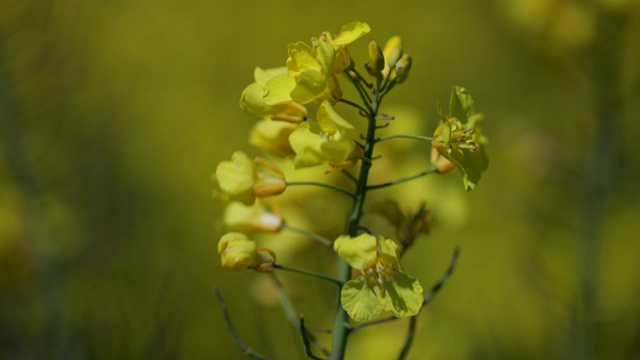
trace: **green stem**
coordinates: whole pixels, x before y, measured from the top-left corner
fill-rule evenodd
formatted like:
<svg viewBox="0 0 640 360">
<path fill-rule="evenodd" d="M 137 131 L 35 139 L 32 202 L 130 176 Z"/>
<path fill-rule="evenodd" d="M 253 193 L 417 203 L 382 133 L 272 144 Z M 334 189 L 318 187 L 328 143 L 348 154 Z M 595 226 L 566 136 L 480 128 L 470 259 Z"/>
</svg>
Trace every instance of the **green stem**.
<svg viewBox="0 0 640 360">
<path fill-rule="evenodd" d="M 368 190 L 372 190 L 386 187 L 391 186 L 405 182 L 409 181 L 437 172 L 437 168 L 433 168 L 429 169 L 414 175 L 399 179 L 385 183 L 368 186 Z"/>
<path fill-rule="evenodd" d="M 339 100 L 338 101 L 349 105 L 359 110 L 365 114 L 368 114 L 368 110 L 358 104 L 343 98 Z"/>
<path fill-rule="evenodd" d="M 594 86 L 595 112 L 595 127 L 594 136 L 587 153 L 581 193 L 581 205 L 578 214 L 577 239 L 578 268 L 576 272 L 580 275 L 577 287 L 578 300 L 574 312 L 567 358 L 593 359 L 597 358 L 597 349 L 599 313 L 599 284 L 602 267 L 601 262 L 603 242 L 604 220 L 614 186 L 618 142 L 611 139 L 618 139 L 622 133 L 623 108 L 621 90 L 622 76 L 620 67 L 623 45 L 622 29 L 626 23 L 625 13 L 615 14 L 601 6 L 596 7 L 596 37 L 593 45 L 591 78 Z"/>
<path fill-rule="evenodd" d="M 361 161 L 360 170 L 357 183 L 352 210 L 347 223 L 347 234 L 352 237 L 356 237 L 361 227 L 359 224 L 367 192 L 369 190 L 368 183 L 369 174 L 373 163 L 369 161 Z M 343 360 L 346 350 L 347 338 L 350 332 L 350 327 L 347 313 L 340 304 L 340 296 L 338 296 L 338 302 L 333 331 L 333 343 L 331 360 Z M 370 105 L 368 121 L 368 126 L 363 149 L 363 158 L 368 159 L 372 159 L 375 142 L 376 119 L 381 98 L 379 92 L 380 82 L 378 77 L 376 87 L 376 91 Z M 343 284 L 351 279 L 351 266 L 339 258 L 339 279 Z"/>
<path fill-rule="evenodd" d="M 341 192 L 353 198 L 355 198 L 355 194 L 352 192 L 348 190 L 341 187 L 326 183 L 321 182 L 309 181 L 294 181 L 292 182 L 288 182 L 286 183 L 287 187 L 292 186 L 309 185 L 323 187 Z"/>
<path fill-rule="evenodd" d="M 414 339 L 415 335 L 416 323 L 416 316 L 412 316 L 409 321 L 409 327 L 406 340 L 404 345 L 398 358 L 400 360 L 402 360 L 406 358 L 408 354 Z"/>
<path fill-rule="evenodd" d="M 331 282 L 339 286 L 343 286 L 343 282 L 339 280 L 332 277 L 326 275 L 305 270 L 296 268 L 289 267 L 277 264 L 274 264 L 274 268 L 301 274 L 314 277 L 320 279 Z"/>
<path fill-rule="evenodd" d="M 415 139 L 430 142 L 434 140 L 432 139 L 434 138 L 425 136 L 408 134 L 391 134 L 389 135 L 381 136 L 374 141 L 379 142 L 391 139 L 398 138 L 404 138 Z"/>
<path fill-rule="evenodd" d="M 287 230 L 301 234 L 306 236 L 326 246 L 331 247 L 333 246 L 333 242 L 313 232 L 302 229 L 285 224 L 284 223 L 280 229 Z"/>
</svg>

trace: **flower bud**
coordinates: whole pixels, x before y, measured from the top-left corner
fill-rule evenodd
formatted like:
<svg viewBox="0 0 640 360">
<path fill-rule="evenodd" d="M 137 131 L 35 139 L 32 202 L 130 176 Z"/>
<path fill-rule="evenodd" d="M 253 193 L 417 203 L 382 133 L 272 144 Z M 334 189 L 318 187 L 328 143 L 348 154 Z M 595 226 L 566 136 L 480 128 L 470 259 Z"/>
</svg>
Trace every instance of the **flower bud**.
<svg viewBox="0 0 640 360">
<path fill-rule="evenodd" d="M 386 55 L 387 63 L 390 64 L 396 64 L 403 54 L 403 48 L 400 37 L 396 36 L 390 38 L 385 46 L 384 53 Z"/>
<path fill-rule="evenodd" d="M 408 76 L 411 68 L 412 63 L 412 59 L 410 55 L 405 54 L 397 61 L 395 66 L 396 68 L 396 82 L 400 83 L 404 82 Z"/>
<path fill-rule="evenodd" d="M 222 267 L 227 270 L 240 271 L 246 270 L 251 267 L 258 265 L 261 262 L 257 252 L 255 242 L 249 240 L 248 236 L 242 233 L 232 232 L 222 236 L 218 244 L 218 252 L 221 258 Z"/>
<path fill-rule="evenodd" d="M 369 64 L 368 69 L 372 75 L 376 75 L 382 72 L 383 68 L 384 70 L 385 62 L 384 55 L 381 48 L 375 41 L 371 41 L 368 48 L 369 60 Z"/>
<path fill-rule="evenodd" d="M 218 252 L 221 257 L 221 262 L 224 269 L 235 271 L 243 271 L 248 269 L 252 269 L 261 272 L 268 272 L 273 270 L 275 262 L 275 253 L 269 249 L 263 248 L 256 248 L 255 242 L 249 239 L 247 235 L 237 232 L 231 232 L 222 236 L 218 244 Z"/>
</svg>

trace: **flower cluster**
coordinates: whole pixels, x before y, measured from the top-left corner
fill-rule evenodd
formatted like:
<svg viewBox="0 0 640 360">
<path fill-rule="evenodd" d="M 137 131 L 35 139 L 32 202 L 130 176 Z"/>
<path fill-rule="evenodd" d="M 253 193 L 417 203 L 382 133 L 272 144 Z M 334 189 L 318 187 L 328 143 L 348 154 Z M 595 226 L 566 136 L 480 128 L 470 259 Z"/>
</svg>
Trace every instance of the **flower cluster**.
<svg viewBox="0 0 640 360">
<path fill-rule="evenodd" d="M 431 137 L 413 134 L 377 135 L 377 131 L 391 127 L 395 117 L 378 112 L 384 96 L 409 78 L 413 58 L 406 53 L 400 37 L 392 36 L 382 48 L 374 40 L 368 43 L 368 58 L 359 71 L 347 47 L 370 32 L 369 24 L 354 22 L 343 26 L 337 36 L 325 31 L 309 43 L 297 42 L 288 44 L 285 66 L 264 69 L 257 67 L 254 72 L 254 81 L 242 91 L 240 106 L 247 113 L 260 119 L 251 130 L 249 142 L 268 155 L 252 159 L 240 150 L 218 165 L 214 177 L 220 186 L 213 196 L 227 203 L 222 220 L 228 232 L 219 239 L 218 248 L 223 268 L 238 271 L 251 269 L 260 272 L 287 270 L 339 284 L 340 305 L 336 310 L 332 358 L 342 358 L 346 340 L 348 317 L 359 322 L 369 322 L 386 311 L 399 318 L 417 315 L 425 302 L 422 285 L 417 279 L 403 272 L 399 259 L 420 237 L 430 232 L 431 214 L 424 203 L 417 211 L 411 211 L 390 200 L 371 205 L 365 204 L 368 192 L 395 185 L 434 173 L 444 174 L 458 167 L 467 190 L 474 189 L 488 165 L 485 149 L 486 140 L 477 125 L 483 116 L 475 113 L 474 102 L 465 88 L 454 86 L 447 116 L 440 110 L 440 124 Z M 278 201 L 286 206 L 280 195 L 294 185 L 316 186 L 348 196 L 352 203 L 344 232 L 326 236 L 285 223 Z M 373 185 L 369 183 L 369 172 L 380 156 L 373 151 L 376 144 L 393 137 L 431 142 L 432 164 L 425 161 L 419 174 Z M 275 251 L 258 247 L 255 233 L 270 234 L 285 243 L 284 231 L 293 231 L 330 248 L 335 254 L 340 274 L 338 278 L 288 266 L 286 256 L 276 263 Z M 376 214 L 386 219 L 395 230 L 395 238 L 376 234 L 364 214 Z M 292 171 L 322 166 L 321 181 L 291 181 L 297 174 L 281 171 L 288 168 Z M 338 106 L 352 106 L 366 123 L 366 131 L 359 134 L 355 123 L 339 114 Z M 353 86 L 361 102 L 343 98 L 344 82 Z M 334 172 L 343 175 L 342 183 L 326 181 Z M 310 200 L 305 198 L 295 210 L 310 210 Z M 317 227 L 329 224 L 317 220 L 317 214 L 313 214 Z M 341 228 L 343 224 L 332 224 L 326 227 Z M 324 198 L 313 201 L 330 202 Z M 360 273 L 353 278 L 352 270 Z"/>
</svg>

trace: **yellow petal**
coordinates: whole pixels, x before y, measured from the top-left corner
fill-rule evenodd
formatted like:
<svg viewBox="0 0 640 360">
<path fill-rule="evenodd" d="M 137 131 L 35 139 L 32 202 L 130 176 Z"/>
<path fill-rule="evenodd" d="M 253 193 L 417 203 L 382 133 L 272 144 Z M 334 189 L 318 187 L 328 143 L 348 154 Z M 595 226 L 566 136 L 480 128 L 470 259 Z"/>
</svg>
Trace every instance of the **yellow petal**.
<svg viewBox="0 0 640 360">
<path fill-rule="evenodd" d="M 222 236 L 218 244 L 218 252 L 221 258 L 222 267 L 229 270 L 240 271 L 248 269 L 249 267 L 257 265 L 260 261 L 256 249 L 255 243 L 248 238 L 248 236 L 242 233 L 232 232 Z"/>
<path fill-rule="evenodd" d="M 402 272 L 396 272 L 391 276 L 391 280 L 385 284 L 381 304 L 384 310 L 392 311 L 396 317 L 403 317 L 416 315 L 420 310 L 424 300 L 422 287 L 418 280 Z"/>
<path fill-rule="evenodd" d="M 334 243 L 334 249 L 342 259 L 355 269 L 365 269 L 374 265 L 377 257 L 377 241 L 375 237 L 369 234 L 362 234 L 353 238 L 347 235 L 342 235 L 338 237 Z"/>
<path fill-rule="evenodd" d="M 361 37 L 367 34 L 371 31 L 370 27 L 367 23 L 356 21 L 347 24 L 342 27 L 339 34 L 332 42 L 334 46 L 338 46 L 345 45 L 349 44 Z"/>
<path fill-rule="evenodd" d="M 287 75 L 277 75 L 268 81 L 265 85 L 264 100 L 266 104 L 271 105 L 276 105 L 286 103 L 293 101 L 291 97 L 291 91 L 295 88 L 296 84 L 295 79 Z"/>
<path fill-rule="evenodd" d="M 361 322 L 369 321 L 374 319 L 379 315 L 382 310 L 380 299 L 378 283 L 373 282 L 369 282 L 363 277 L 349 281 L 341 288 L 341 304 L 350 317 L 355 320 Z"/>
<path fill-rule="evenodd" d="M 254 183 L 256 169 L 253 162 L 245 153 L 239 151 L 232 154 L 232 160 L 219 163 L 216 169 L 215 177 L 219 184 L 222 191 L 231 195 L 239 195 L 245 192 L 250 191 Z"/>
</svg>

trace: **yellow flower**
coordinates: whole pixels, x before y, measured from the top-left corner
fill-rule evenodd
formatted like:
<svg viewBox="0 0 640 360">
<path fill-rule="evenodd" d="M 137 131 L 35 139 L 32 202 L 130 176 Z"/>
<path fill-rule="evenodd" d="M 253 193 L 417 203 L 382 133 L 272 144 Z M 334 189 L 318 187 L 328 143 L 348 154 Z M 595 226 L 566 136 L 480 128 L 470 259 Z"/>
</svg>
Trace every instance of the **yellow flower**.
<svg viewBox="0 0 640 360">
<path fill-rule="evenodd" d="M 281 217 L 277 212 L 277 207 L 273 212 L 269 211 L 261 201 L 257 201 L 252 205 L 245 205 L 237 201 L 235 201 L 228 204 L 225 209 L 223 217 L 224 224 L 228 230 L 235 231 L 250 232 L 254 231 L 277 232 L 281 229 L 283 222 Z"/>
<path fill-rule="evenodd" d="M 267 272 L 272 270 L 275 262 L 275 254 L 270 250 L 262 248 L 256 248 L 255 242 L 250 240 L 246 234 L 235 232 L 231 232 L 222 236 L 218 244 L 218 252 L 221 258 L 221 264 L 224 269 L 236 271 L 243 271 L 249 269 L 253 269 L 260 272 Z"/>
<path fill-rule="evenodd" d="M 218 164 L 214 177 L 219 183 L 222 194 L 217 194 L 222 200 L 237 200 L 247 204 L 253 203 L 255 197 L 261 197 L 278 195 L 284 191 L 286 187 L 286 181 L 283 173 L 275 166 L 262 158 L 258 157 L 253 162 L 244 152 L 238 151 L 232 155 L 232 161 L 224 161 Z"/>
<path fill-rule="evenodd" d="M 304 120 L 307 116 L 307 111 L 305 107 L 299 104 L 294 102 L 288 98 L 284 102 L 269 103 L 264 99 L 268 91 L 265 87 L 268 82 L 277 77 L 278 79 L 289 78 L 288 71 L 286 67 L 267 69 L 266 70 L 256 67 L 254 71 L 254 76 L 255 82 L 246 87 L 241 96 L 240 107 L 250 114 L 259 117 L 268 117 L 274 120 L 280 120 L 293 123 L 298 123 Z"/>
<path fill-rule="evenodd" d="M 369 321 L 375 318 L 383 311 L 390 311 L 397 317 L 415 316 L 423 305 L 423 289 L 418 280 L 402 272 L 398 259 L 400 247 L 395 241 L 367 234 L 363 234 L 353 238 L 346 235 L 339 236 L 334 243 L 334 249 L 342 259 L 355 269 L 360 270 L 361 276 L 344 284 L 341 291 L 341 302 L 343 307 L 352 319 L 361 322 Z"/>
<path fill-rule="evenodd" d="M 306 121 L 299 125 L 297 129 L 293 131 L 289 139 L 291 146 L 295 152 L 294 165 L 297 168 L 311 167 L 328 162 L 331 167 L 329 172 L 341 167 L 353 166 L 361 157 L 362 151 L 349 136 L 354 127 L 336 112 L 328 101 L 324 101 L 318 109 L 317 121 Z"/>
<path fill-rule="evenodd" d="M 464 87 L 454 86 L 451 96 L 449 116 L 441 115 L 441 125 L 435 130 L 432 145 L 440 154 L 458 168 L 461 172 L 466 190 L 470 191 L 477 185 L 483 172 L 488 168 L 488 158 L 485 151 L 486 138 L 482 136 L 481 129 L 475 124 L 482 119 L 482 115 L 475 112 L 473 99 Z M 449 171 L 452 167 L 444 162 L 434 164 L 439 170 L 442 166 L 443 171 Z M 433 160 L 439 161 L 437 157 L 431 156 Z"/>
<path fill-rule="evenodd" d="M 254 146 L 269 153 L 280 157 L 293 156 L 295 154 L 289 142 L 289 135 L 295 130 L 297 126 L 290 123 L 268 119 L 262 119 L 251 128 L 249 139 L 249 143 Z"/>
<path fill-rule="evenodd" d="M 335 75 L 340 73 L 350 65 L 350 59 L 345 46 L 369 32 L 370 28 L 366 23 L 354 22 L 344 26 L 338 36 L 334 39 L 329 32 L 325 32 L 318 38 L 313 38 L 311 47 L 303 42 L 288 44 L 288 58 L 286 62 L 287 74 L 278 74 L 265 83 L 265 89 L 264 100 L 266 104 L 274 106 L 279 104 L 293 102 L 302 104 L 313 103 L 318 104 L 326 100 L 334 104 L 342 97 L 342 91 Z"/>
<path fill-rule="evenodd" d="M 341 98 L 342 94 L 340 87 L 332 72 L 334 63 L 336 56 L 336 52 L 333 46 L 329 41 L 326 36 L 322 36 L 318 39 L 313 39 L 311 47 L 302 42 L 290 44 L 288 48 L 289 57 L 287 60 L 287 67 L 291 76 L 295 79 L 296 86 L 291 90 L 290 96 L 293 100 L 304 104 L 316 101 L 328 100 L 334 103 Z"/>
</svg>

